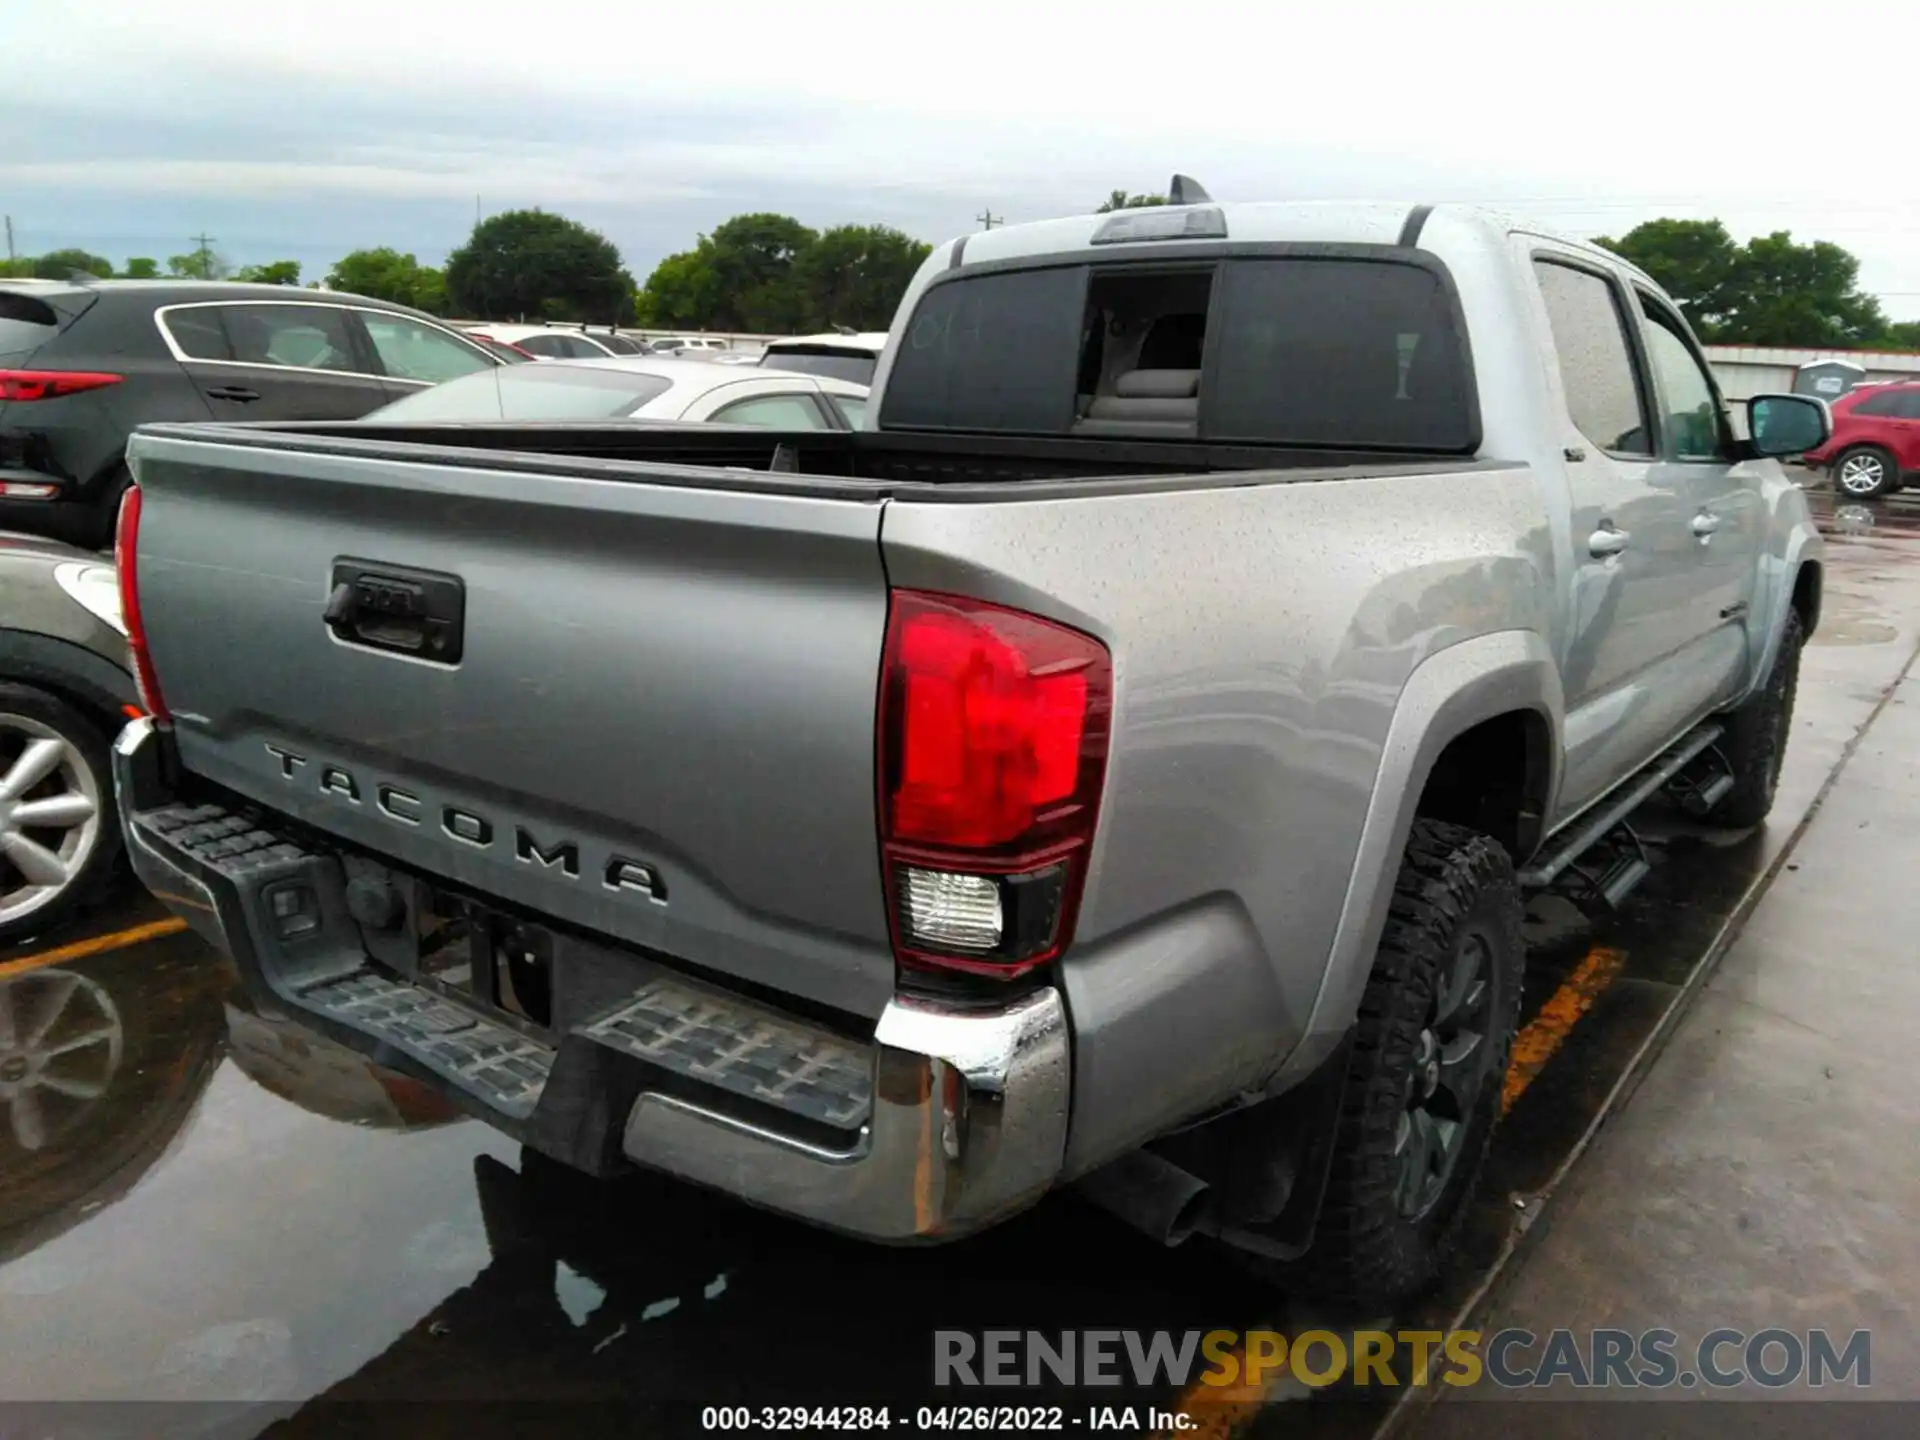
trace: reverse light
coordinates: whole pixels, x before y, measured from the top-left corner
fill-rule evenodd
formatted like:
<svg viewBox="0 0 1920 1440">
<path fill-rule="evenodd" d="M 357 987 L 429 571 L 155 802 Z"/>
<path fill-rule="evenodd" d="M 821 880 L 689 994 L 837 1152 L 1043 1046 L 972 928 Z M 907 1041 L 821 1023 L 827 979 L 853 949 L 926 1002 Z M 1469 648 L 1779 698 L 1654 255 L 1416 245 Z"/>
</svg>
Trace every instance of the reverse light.
<svg viewBox="0 0 1920 1440">
<path fill-rule="evenodd" d="M 115 558 L 120 600 L 120 616 L 134 664 L 135 679 L 142 706 L 161 725 L 171 724 L 171 716 L 166 706 L 151 659 L 139 599 L 138 568 L 138 539 L 142 506 L 142 492 L 136 483 L 125 490 L 116 524 Z"/>
<path fill-rule="evenodd" d="M 896 954 L 903 965 L 964 970 L 1001 977 L 1018 976 L 1061 953 L 1071 939 L 1104 777 L 1111 703 L 1111 661 L 1106 647 L 1089 635 L 1027 613 L 954 596 L 896 589 L 893 595 L 884 657 L 878 745 L 881 836 Z"/>
<path fill-rule="evenodd" d="M 27 402 L 58 398 L 121 383 L 125 377 L 117 373 L 97 372 L 0 369 L 0 402 Z"/>
</svg>

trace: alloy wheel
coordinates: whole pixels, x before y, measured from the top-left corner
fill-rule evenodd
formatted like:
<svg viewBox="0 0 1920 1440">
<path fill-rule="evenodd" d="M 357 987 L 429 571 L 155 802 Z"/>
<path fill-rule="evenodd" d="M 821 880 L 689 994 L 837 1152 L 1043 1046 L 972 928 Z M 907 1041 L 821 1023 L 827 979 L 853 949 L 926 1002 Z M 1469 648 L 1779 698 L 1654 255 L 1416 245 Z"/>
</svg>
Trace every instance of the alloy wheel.
<svg viewBox="0 0 1920 1440">
<path fill-rule="evenodd" d="M 1464 1151 L 1473 1115 L 1488 1079 L 1489 1061 L 1495 1048 L 1487 1034 L 1491 1017 L 1498 1013 L 1494 1003 L 1495 969 L 1490 937 L 1476 928 L 1461 933 L 1449 964 L 1440 976 L 1427 1019 L 1420 1033 L 1407 1079 L 1404 1109 L 1397 1126 L 1394 1150 L 1396 1169 L 1395 1199 L 1402 1215 L 1417 1221 L 1431 1211 L 1445 1192 Z"/>
<path fill-rule="evenodd" d="M 1841 488 L 1850 494 L 1862 496 L 1877 494 L 1884 486 L 1886 479 L 1886 465 L 1879 456 L 1868 453 L 1859 453 L 1846 458 L 1840 467 L 1837 478 Z"/>
<path fill-rule="evenodd" d="M 85 872 L 100 845 L 102 798 L 96 776 L 76 745 L 44 722 L 17 714 L 0 714 L 0 923 L 15 922 L 53 903 L 68 891 Z"/>
</svg>

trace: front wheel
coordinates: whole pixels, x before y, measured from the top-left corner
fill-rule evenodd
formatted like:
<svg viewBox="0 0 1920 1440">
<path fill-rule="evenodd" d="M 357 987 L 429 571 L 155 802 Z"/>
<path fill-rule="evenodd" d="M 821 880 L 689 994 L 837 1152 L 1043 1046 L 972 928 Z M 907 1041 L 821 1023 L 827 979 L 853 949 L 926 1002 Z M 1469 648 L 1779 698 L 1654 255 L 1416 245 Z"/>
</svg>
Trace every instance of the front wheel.
<svg viewBox="0 0 1920 1440">
<path fill-rule="evenodd" d="M 1323 1297 L 1367 1309 L 1391 1309 L 1430 1286 L 1456 1246 L 1475 1194 L 1496 1119 L 1519 1016 L 1524 965 L 1521 895 L 1508 851 L 1489 837 L 1459 826 L 1420 819 L 1410 834 L 1381 942 L 1361 1006 L 1329 1179 L 1312 1247 L 1293 1277 Z"/>
<path fill-rule="evenodd" d="M 1877 498 L 1900 489 L 1900 470 L 1892 454 L 1876 446 L 1856 446 L 1842 453 L 1835 462 L 1833 472 L 1836 489 L 1855 499 Z"/>
<path fill-rule="evenodd" d="M 1726 718 L 1720 748 L 1735 782 L 1734 788 L 1704 816 L 1705 823 L 1729 829 L 1747 828 L 1762 822 L 1771 810 L 1784 760 L 1794 706 L 1801 653 L 1806 638 L 1799 611 L 1789 608 L 1780 639 L 1779 647 L 1765 685 Z"/>
</svg>

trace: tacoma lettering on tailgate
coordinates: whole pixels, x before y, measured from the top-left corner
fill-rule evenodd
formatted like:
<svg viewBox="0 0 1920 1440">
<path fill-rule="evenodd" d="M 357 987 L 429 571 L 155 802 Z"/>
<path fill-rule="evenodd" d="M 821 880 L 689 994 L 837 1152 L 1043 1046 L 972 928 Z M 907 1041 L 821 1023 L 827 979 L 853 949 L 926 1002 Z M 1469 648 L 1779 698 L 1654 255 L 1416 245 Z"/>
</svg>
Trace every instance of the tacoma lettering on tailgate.
<svg viewBox="0 0 1920 1440">
<path fill-rule="evenodd" d="M 430 817 L 428 801 L 388 780 L 365 779 L 347 767 L 329 761 L 312 768 L 309 758 L 266 741 L 265 749 L 276 759 L 282 779 L 292 783 L 311 777 L 319 793 L 359 805 L 370 795 L 374 808 L 392 821 L 411 826 L 424 825 Z M 541 839 L 523 822 L 497 823 L 490 817 L 463 806 L 445 804 L 438 806 L 438 832 L 448 840 L 474 848 L 489 849 L 509 830 L 515 858 L 574 880 L 582 874 L 581 843 L 571 838 Z M 667 904 L 667 890 L 655 866 L 611 851 L 593 869 L 607 889 L 638 894 L 657 904 Z"/>
</svg>

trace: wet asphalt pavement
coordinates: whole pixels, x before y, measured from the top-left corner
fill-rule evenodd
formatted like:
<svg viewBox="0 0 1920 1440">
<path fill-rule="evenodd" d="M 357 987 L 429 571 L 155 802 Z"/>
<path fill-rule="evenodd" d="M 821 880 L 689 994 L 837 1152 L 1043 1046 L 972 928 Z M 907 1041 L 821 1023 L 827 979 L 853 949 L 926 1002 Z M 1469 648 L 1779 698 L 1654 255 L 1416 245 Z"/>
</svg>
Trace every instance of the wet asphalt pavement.
<svg viewBox="0 0 1920 1440">
<path fill-rule="evenodd" d="M 1163 1251 L 1068 1195 L 959 1247 L 901 1252 L 848 1243 L 652 1176 L 601 1185 L 559 1171 L 401 1077 L 251 1012 L 225 964 L 188 933 L 42 962 L 38 957 L 163 918 L 157 903 L 130 893 L 79 928 L 0 956 L 0 1044 L 37 1034 L 38 1086 L 0 1065 L 0 1401 L 174 1403 L 116 1410 L 57 1406 L 35 1414 L 34 1433 L 281 1435 L 385 1433 L 698 1433 L 704 1404 L 916 1405 L 964 1398 L 931 1387 L 934 1329 L 1282 1329 L 1380 1319 L 1314 1315 L 1198 1243 Z M 1525 1086 L 1514 1080 L 1473 1231 L 1451 1281 L 1402 1327 L 1445 1329 L 1540 1209 L 1610 1096 L 1749 899 L 1873 703 L 1920 642 L 1920 502 L 1835 506 L 1814 497 L 1834 541 L 1823 630 L 1808 655 L 1780 811 L 1766 829 L 1730 839 L 1654 813 L 1645 827 L 1654 873 L 1618 915 L 1590 917 L 1558 897 L 1536 901 L 1530 919 Z M 1262 1410 L 1206 1416 L 1215 1432 L 1365 1434 L 1385 1418 L 1387 1395 L 1356 1404 L 1290 1404 L 1283 1387 Z M 1025 1404 L 1179 1399 L 1031 1392 Z M 366 1411 L 357 1402 L 475 1402 L 453 1409 Z"/>
</svg>

